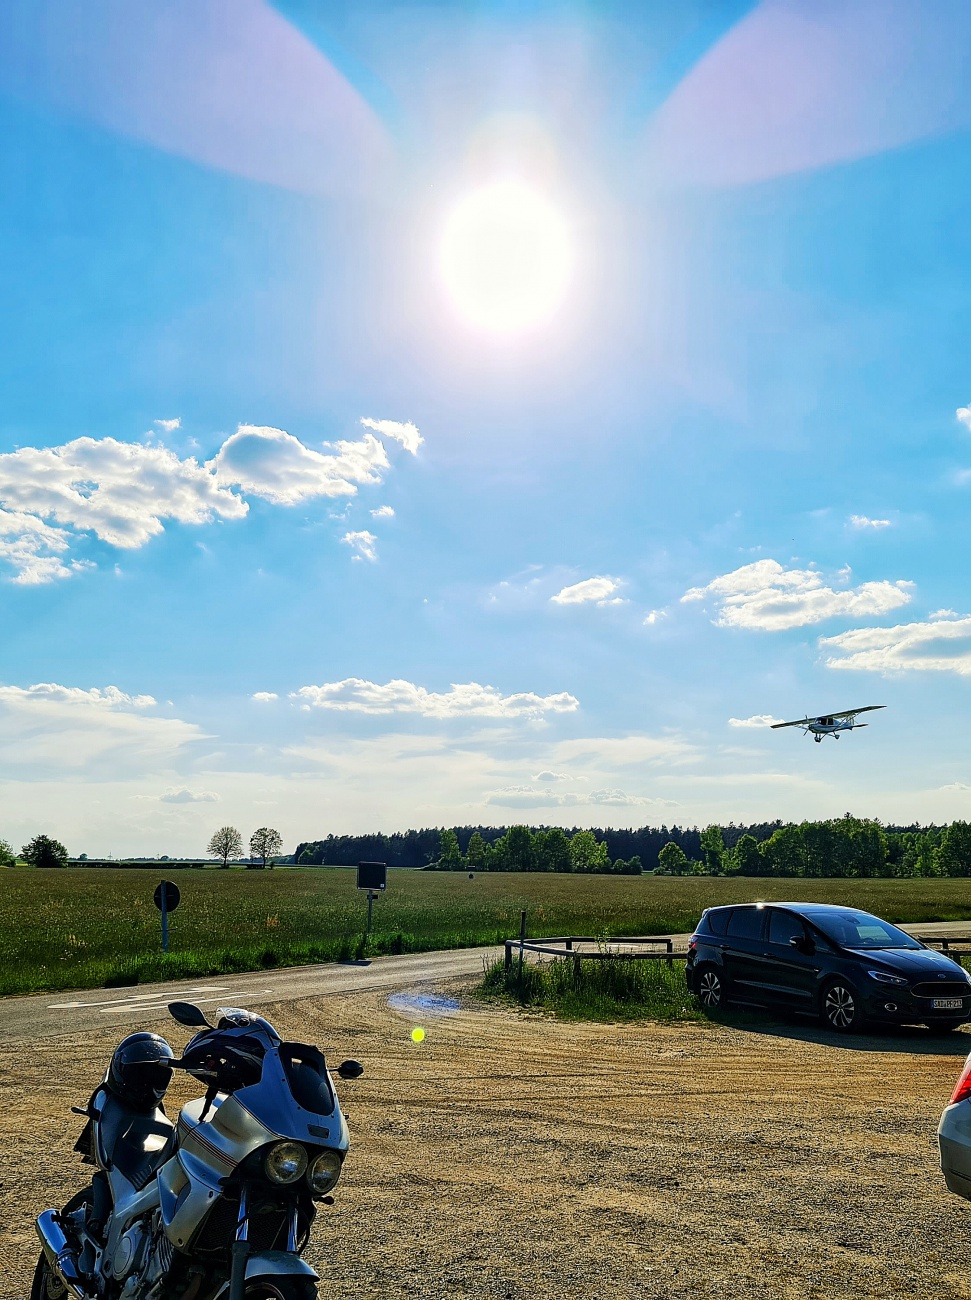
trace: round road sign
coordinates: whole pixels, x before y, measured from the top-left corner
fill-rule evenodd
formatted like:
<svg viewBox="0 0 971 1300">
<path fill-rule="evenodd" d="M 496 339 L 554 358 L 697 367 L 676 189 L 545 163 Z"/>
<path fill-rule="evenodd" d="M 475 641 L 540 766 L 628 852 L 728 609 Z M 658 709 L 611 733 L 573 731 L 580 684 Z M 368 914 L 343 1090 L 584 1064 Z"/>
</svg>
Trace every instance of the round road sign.
<svg viewBox="0 0 971 1300">
<path fill-rule="evenodd" d="M 156 888 L 154 895 L 154 904 L 161 912 L 163 904 L 163 890 L 165 897 L 165 910 L 170 913 L 176 910 L 180 902 L 180 892 L 177 886 L 171 881 L 162 880 Z"/>
</svg>

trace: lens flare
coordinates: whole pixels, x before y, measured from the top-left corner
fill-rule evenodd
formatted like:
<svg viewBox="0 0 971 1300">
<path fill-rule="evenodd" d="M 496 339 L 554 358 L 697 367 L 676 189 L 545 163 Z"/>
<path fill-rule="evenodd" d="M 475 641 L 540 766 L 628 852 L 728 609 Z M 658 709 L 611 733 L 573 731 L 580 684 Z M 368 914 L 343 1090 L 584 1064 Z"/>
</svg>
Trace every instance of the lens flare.
<svg viewBox="0 0 971 1300">
<path fill-rule="evenodd" d="M 503 180 L 486 186 L 460 199 L 447 218 L 441 242 L 439 268 L 446 291 L 459 314 L 472 325 L 494 334 L 513 334 L 538 326 L 551 318 L 564 299 L 573 272 L 573 253 L 566 220 L 540 192 L 516 180 Z"/>
<path fill-rule="evenodd" d="M 421 1027 L 416 1027 L 412 1030 L 411 1035 L 412 1041 L 417 1044 L 422 1042 L 425 1038 L 425 1030 Z"/>
</svg>

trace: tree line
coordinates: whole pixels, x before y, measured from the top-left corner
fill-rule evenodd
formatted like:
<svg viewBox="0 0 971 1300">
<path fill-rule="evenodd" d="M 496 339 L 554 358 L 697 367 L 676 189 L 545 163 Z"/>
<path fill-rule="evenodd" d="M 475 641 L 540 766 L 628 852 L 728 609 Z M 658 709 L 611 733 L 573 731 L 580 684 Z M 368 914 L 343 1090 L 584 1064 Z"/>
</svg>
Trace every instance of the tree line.
<svg viewBox="0 0 971 1300">
<path fill-rule="evenodd" d="M 300 865 L 352 865 L 363 860 L 381 860 L 395 867 L 424 867 L 429 869 L 582 872 L 637 874 L 643 871 L 674 875 L 728 875 L 811 878 L 971 877 L 971 824 L 958 820 L 946 826 L 884 826 L 879 820 L 857 818 L 847 813 L 841 818 L 795 824 L 778 821 L 749 825 L 589 830 L 521 826 L 428 828 L 389 835 L 334 836 L 298 844 L 294 858 Z"/>
<path fill-rule="evenodd" d="M 330 835 L 323 839 L 298 843 L 293 860 L 302 865 L 350 865 L 369 860 L 386 862 L 389 867 L 425 867 L 437 862 L 441 855 L 442 828 L 425 828 L 390 834 Z M 612 861 L 639 858 L 645 871 L 657 868 L 660 850 L 668 842 L 679 844 L 689 860 L 699 859 L 701 830 L 663 825 L 636 829 L 593 828 L 592 833 L 597 841 L 606 844 L 607 857 Z M 477 835 L 487 847 L 506 837 L 511 827 L 453 826 L 461 855 L 467 855 L 473 836 Z M 745 833 L 761 841 L 782 825 L 781 821 L 746 826 L 730 825 L 722 828 L 725 844 L 731 846 Z M 571 841 L 581 829 L 575 827 L 563 832 Z M 556 828 L 528 828 L 536 835 Z"/>
</svg>

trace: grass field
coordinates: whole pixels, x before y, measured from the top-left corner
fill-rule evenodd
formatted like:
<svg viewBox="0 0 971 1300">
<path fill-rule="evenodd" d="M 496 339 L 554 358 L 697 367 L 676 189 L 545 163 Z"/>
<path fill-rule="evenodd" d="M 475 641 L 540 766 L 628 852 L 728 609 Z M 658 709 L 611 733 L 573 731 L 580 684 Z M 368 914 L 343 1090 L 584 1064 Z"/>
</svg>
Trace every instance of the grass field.
<svg viewBox="0 0 971 1300">
<path fill-rule="evenodd" d="M 161 954 L 159 916 L 151 900 L 162 871 L 82 869 L 46 872 L 14 868 L 0 871 L 0 994 L 133 983 L 342 959 L 362 954 L 366 899 L 356 891 L 354 871 L 327 868 L 256 871 L 172 871 L 182 893 L 182 905 L 171 918 L 169 954 Z M 676 933 L 690 931 L 705 906 L 735 901 L 785 899 L 850 903 L 895 921 L 971 920 L 971 880 L 822 881 L 485 874 L 477 875 L 391 871 L 387 894 L 375 900 L 371 955 L 491 944 L 518 934 L 520 909 L 527 909 L 529 934 L 534 937 L 571 933 L 597 935 Z"/>
</svg>

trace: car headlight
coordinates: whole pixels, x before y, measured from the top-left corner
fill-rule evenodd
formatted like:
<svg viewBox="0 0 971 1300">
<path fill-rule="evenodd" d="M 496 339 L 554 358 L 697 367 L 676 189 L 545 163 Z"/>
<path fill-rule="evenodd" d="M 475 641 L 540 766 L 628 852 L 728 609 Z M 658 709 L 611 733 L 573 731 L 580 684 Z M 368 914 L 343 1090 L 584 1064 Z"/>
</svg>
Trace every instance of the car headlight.
<svg viewBox="0 0 971 1300">
<path fill-rule="evenodd" d="M 282 1142 L 273 1146 L 266 1155 L 264 1162 L 264 1171 L 270 1180 L 279 1185 L 289 1185 L 301 1178 L 307 1169 L 308 1157 L 306 1149 L 300 1144 L 293 1142 Z"/>
<path fill-rule="evenodd" d="M 307 1174 L 312 1193 L 316 1197 L 322 1197 L 331 1191 L 336 1185 L 340 1176 L 342 1165 L 341 1158 L 337 1151 L 328 1149 L 322 1152 L 311 1164 Z"/>
<path fill-rule="evenodd" d="M 909 981 L 905 978 L 893 975 L 883 971 L 873 970 L 867 972 L 871 978 L 880 983 L 898 986 L 905 986 Z"/>
</svg>

